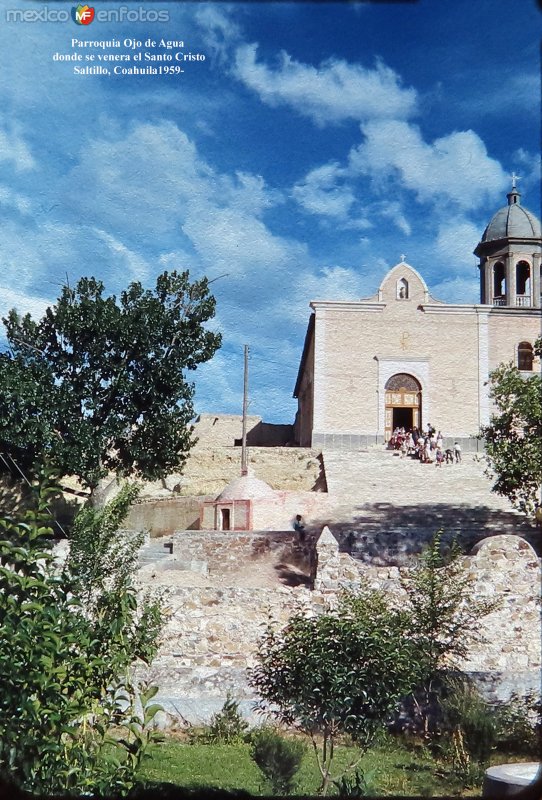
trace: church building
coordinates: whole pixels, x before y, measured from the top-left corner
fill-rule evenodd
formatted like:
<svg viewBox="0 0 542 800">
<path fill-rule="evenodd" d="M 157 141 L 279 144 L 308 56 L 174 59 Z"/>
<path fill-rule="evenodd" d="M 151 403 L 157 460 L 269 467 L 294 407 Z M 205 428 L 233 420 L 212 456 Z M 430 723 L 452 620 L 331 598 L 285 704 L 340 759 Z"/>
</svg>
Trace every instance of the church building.
<svg viewBox="0 0 542 800">
<path fill-rule="evenodd" d="M 489 422 L 490 406 L 487 384 L 490 372 L 503 362 L 512 362 L 527 376 L 541 367 L 533 352 L 533 344 L 541 334 L 541 274 L 542 236 L 540 220 L 520 204 L 521 196 L 514 181 L 505 206 L 494 214 L 474 252 L 480 259 L 480 304 L 447 304 L 432 297 L 422 276 L 403 260 L 388 272 L 374 296 L 357 301 L 311 301 L 312 309 L 294 393 L 299 402 L 295 425 L 296 442 L 302 446 L 361 449 L 373 444 L 387 442 L 395 427 L 420 428 L 430 423 L 449 440 L 459 440 L 465 450 L 477 450 L 479 428 Z"/>
</svg>

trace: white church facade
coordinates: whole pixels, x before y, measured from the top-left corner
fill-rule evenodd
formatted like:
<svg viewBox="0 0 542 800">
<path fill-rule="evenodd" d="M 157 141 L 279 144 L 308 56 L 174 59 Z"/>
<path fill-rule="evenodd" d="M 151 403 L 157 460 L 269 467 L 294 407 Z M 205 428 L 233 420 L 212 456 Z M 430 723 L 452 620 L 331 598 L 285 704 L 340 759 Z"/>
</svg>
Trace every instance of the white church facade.
<svg viewBox="0 0 542 800">
<path fill-rule="evenodd" d="M 474 252 L 480 258 L 480 304 L 447 304 L 432 297 L 421 275 L 403 260 L 388 272 L 374 296 L 357 301 L 311 301 L 312 309 L 294 393 L 298 401 L 294 438 L 300 446 L 362 449 L 371 444 L 388 441 L 395 427 L 419 428 L 430 423 L 448 438 L 461 441 L 465 449 L 477 449 L 479 428 L 490 420 L 489 373 L 503 362 L 513 362 L 526 376 L 541 367 L 532 349 L 541 332 L 541 279 L 542 233 L 539 219 L 522 205 L 515 184 L 507 195 L 507 204 L 495 213 Z"/>
</svg>

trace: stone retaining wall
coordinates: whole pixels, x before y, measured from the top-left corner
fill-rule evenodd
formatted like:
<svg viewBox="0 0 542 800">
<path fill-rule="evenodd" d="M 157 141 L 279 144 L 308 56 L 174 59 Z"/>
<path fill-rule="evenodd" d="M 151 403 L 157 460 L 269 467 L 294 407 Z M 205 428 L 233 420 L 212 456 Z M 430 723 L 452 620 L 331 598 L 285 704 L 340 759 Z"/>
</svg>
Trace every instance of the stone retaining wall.
<svg viewBox="0 0 542 800">
<path fill-rule="evenodd" d="M 141 501 L 136 501 L 130 508 L 125 524 L 127 528 L 149 531 L 151 537 L 157 537 L 171 535 L 177 530 L 181 529 L 188 530 L 195 530 L 199 529 L 200 503 L 209 498 L 205 496 L 199 497 L 171 497 L 156 499 L 145 499 Z"/>
<path fill-rule="evenodd" d="M 341 587 L 358 587 L 362 579 L 375 588 L 384 589 L 401 601 L 400 568 L 367 566 L 339 551 L 337 542 L 329 530 L 325 528 L 316 546 L 317 562 L 314 572 L 314 588 L 278 586 L 274 589 L 229 587 L 219 588 L 171 588 L 168 595 L 169 617 L 160 651 L 146 676 L 160 685 L 159 699 L 173 715 L 180 715 L 194 722 L 203 722 L 222 705 L 229 690 L 242 702 L 243 713 L 250 717 L 251 703 L 256 699 L 247 683 L 247 669 L 253 665 L 257 643 L 270 619 L 282 626 L 294 611 L 300 610 L 307 614 L 319 614 L 328 604 L 335 604 Z M 461 667 L 476 678 L 487 695 L 493 698 L 507 699 L 512 691 L 539 690 L 541 663 L 540 620 L 540 563 L 529 544 L 518 537 L 496 536 L 482 542 L 463 561 L 473 580 L 473 597 L 499 596 L 502 601 L 501 607 L 480 623 L 487 642 L 474 648 Z M 250 570 L 250 561 L 262 547 L 276 550 L 292 548 L 293 536 L 282 534 L 232 535 L 218 533 L 184 534 L 174 539 L 174 551 L 195 560 L 205 558 L 227 575 L 229 567 L 243 559 Z"/>
<path fill-rule="evenodd" d="M 194 561 L 206 561 L 209 572 L 219 572 L 223 574 L 239 569 L 239 565 L 244 564 L 248 570 L 252 562 L 269 553 L 273 553 L 278 561 L 283 560 L 289 563 L 296 559 L 294 545 L 296 538 L 294 534 L 280 531 L 259 533 L 250 532 L 242 533 L 215 531 L 192 532 L 186 531 L 176 531 L 172 538 L 174 559 L 185 562 Z"/>
</svg>

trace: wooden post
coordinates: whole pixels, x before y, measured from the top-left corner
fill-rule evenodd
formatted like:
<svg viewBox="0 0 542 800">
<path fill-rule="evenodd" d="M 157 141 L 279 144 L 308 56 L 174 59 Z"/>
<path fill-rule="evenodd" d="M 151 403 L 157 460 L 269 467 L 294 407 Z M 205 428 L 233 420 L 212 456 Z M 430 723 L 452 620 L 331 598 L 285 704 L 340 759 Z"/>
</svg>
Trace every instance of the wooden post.
<svg viewBox="0 0 542 800">
<path fill-rule="evenodd" d="M 248 474 L 246 440 L 247 417 L 248 393 L 248 356 L 249 350 L 248 345 L 244 345 L 244 377 L 243 400 L 242 436 L 241 472 L 242 477 Z"/>
</svg>

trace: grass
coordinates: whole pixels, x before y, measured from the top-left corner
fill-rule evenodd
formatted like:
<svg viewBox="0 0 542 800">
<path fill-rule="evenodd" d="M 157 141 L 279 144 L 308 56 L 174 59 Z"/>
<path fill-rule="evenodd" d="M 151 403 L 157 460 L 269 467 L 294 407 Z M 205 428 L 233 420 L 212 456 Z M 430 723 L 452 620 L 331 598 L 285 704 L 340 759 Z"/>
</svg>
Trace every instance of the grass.
<svg viewBox="0 0 542 800">
<path fill-rule="evenodd" d="M 255 795 L 270 795 L 270 789 L 255 763 L 251 760 L 249 744 L 188 744 L 170 738 L 154 746 L 140 774 L 144 781 L 165 782 L 191 789 L 210 787 L 228 790 L 243 790 Z M 449 765 L 435 760 L 423 747 L 413 748 L 392 739 L 383 746 L 372 748 L 363 758 L 360 765 L 369 783 L 372 796 L 420 796 L 424 797 L 455 796 L 481 796 L 481 786 L 463 789 L 459 781 L 455 779 Z M 319 775 L 312 750 L 308 748 L 297 777 L 295 794 L 316 795 L 319 787 Z M 352 761 L 357 751 L 353 748 L 338 747 L 335 756 L 335 773 Z M 502 763 L 511 760 L 504 754 L 497 754 L 494 763 Z"/>
</svg>

